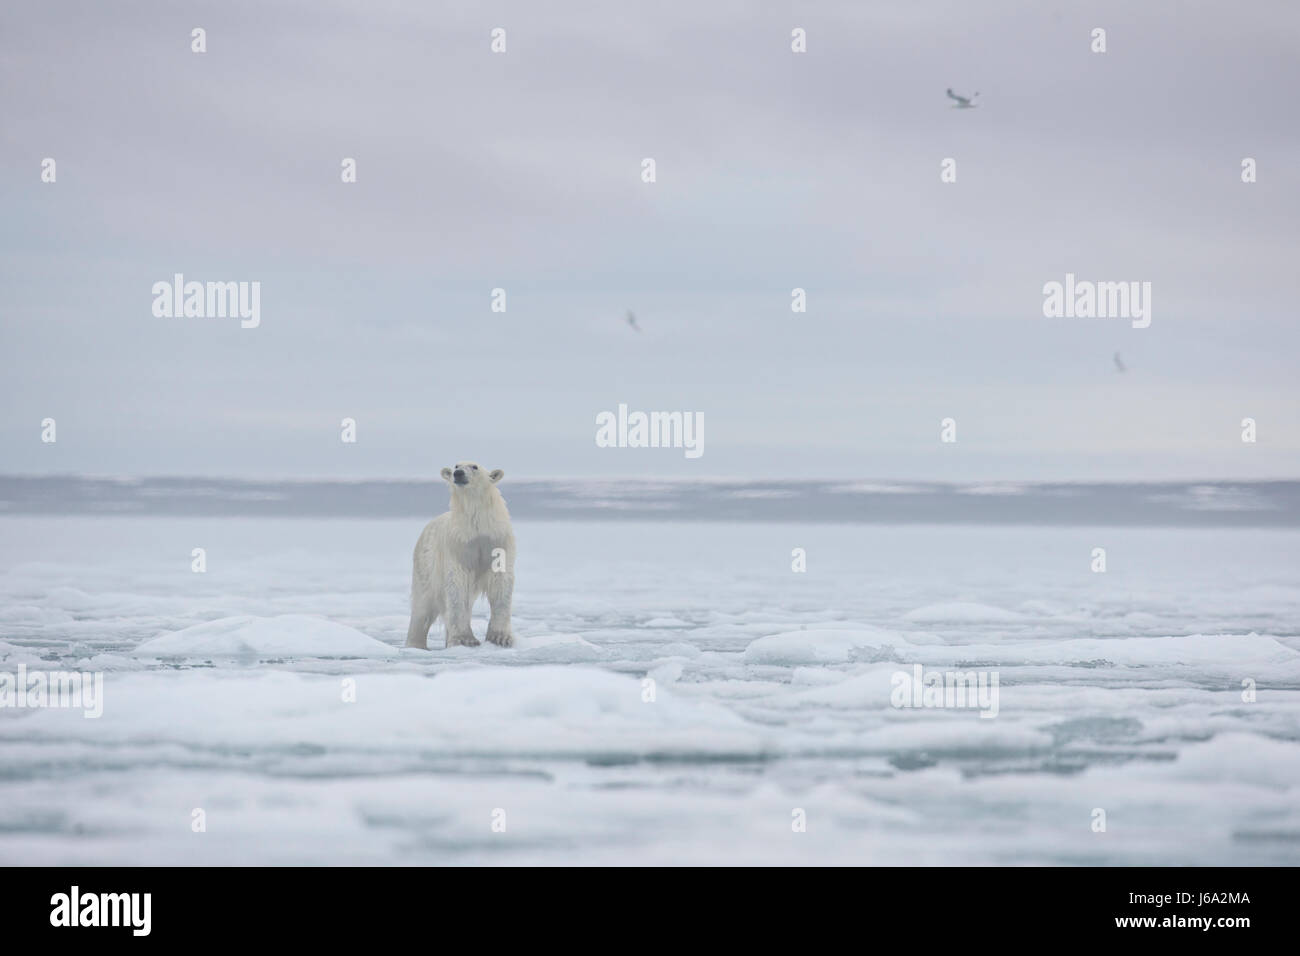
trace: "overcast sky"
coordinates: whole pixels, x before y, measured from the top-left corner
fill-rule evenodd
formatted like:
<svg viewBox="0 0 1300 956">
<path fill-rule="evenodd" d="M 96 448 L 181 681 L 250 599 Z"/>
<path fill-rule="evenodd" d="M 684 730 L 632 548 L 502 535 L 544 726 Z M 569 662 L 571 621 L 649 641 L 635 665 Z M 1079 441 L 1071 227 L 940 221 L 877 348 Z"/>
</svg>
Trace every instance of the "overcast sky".
<svg viewBox="0 0 1300 956">
<path fill-rule="evenodd" d="M 1292 2 L 686 2 L 75 2 L 48 0 L 0 7 L 0 472 L 418 477 L 465 458 L 521 476 L 606 475 L 1081 480 L 1300 476 L 1300 108 L 1300 6 Z M 1152 282 L 1152 325 L 1139 330 L 1123 319 L 1043 318 L 1043 285 L 1070 272 L 1084 279 Z M 703 413 L 705 453 L 595 447 L 595 416 L 618 406 Z M 188 280 L 261 282 L 261 327 L 221 318 L 155 318 L 151 286 L 182 272 Z M 977 110 L 952 110 L 946 87 L 980 94 Z M 1240 442 L 1242 418 L 1258 420 L 1258 444 Z M 943 417 L 957 420 L 957 443 L 938 441 Z M 342 158 L 357 159 L 358 183 L 341 183 Z M 1258 183 L 1241 183 L 1242 158 L 1258 161 Z M 807 30 L 807 54 L 790 52 L 792 28 Z M 790 311 L 792 288 L 807 289 L 808 312 Z M 489 51 L 492 28 L 506 29 L 507 53 Z M 1090 51 L 1092 28 L 1106 28 L 1108 52 Z M 190 52 L 192 28 L 206 29 L 207 53 Z M 342 418 L 357 420 L 357 443 L 340 441 Z M 57 183 L 40 182 L 43 158 L 57 160 Z M 41 443 L 42 419 L 57 420 L 57 443 Z M 940 162 L 956 159 L 957 183 L 940 182 Z M 656 159 L 657 183 L 641 182 L 642 158 Z M 489 310 L 495 287 L 507 289 L 507 313 Z"/>
</svg>

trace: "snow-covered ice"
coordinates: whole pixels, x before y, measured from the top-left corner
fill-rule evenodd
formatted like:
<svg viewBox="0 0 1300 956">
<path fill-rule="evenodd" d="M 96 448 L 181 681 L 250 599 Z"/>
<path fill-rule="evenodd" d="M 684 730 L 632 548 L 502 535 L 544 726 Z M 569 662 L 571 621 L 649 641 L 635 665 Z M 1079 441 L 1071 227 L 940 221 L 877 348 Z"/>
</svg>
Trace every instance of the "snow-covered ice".
<svg viewBox="0 0 1300 956">
<path fill-rule="evenodd" d="M 1300 864 L 1300 531 L 1245 529 L 811 525 L 683 522 L 517 522 L 516 647 L 440 648 L 440 623 L 426 652 L 404 649 L 410 550 L 422 520 L 372 520 L 17 516 L 0 519 L 0 672 L 73 670 L 103 673 L 103 716 L 56 708 L 0 708 L 0 863 L 1011 863 Z M 997 674 L 1000 701 L 992 719 L 971 708 L 894 707 L 895 679 L 915 668 Z M 1108 549 L 1108 573 L 1089 570 L 1093 547 Z M 194 547 L 206 549 L 207 573 L 190 571 Z M 807 550 L 807 573 L 790 570 L 794 547 Z M 1094 809 L 1106 811 L 1106 832 L 1093 831 Z M 807 832 L 792 831 L 794 811 L 805 811 Z M 207 830 L 193 832 L 193 811 L 202 809 Z"/>
<path fill-rule="evenodd" d="M 395 649 L 350 627 L 321 618 L 302 615 L 285 614 L 267 618 L 241 615 L 195 625 L 144 642 L 133 650 L 134 656 L 199 660 L 211 658 L 247 658 L 257 660 L 277 658 L 313 658 L 392 657 L 398 655 Z"/>
</svg>

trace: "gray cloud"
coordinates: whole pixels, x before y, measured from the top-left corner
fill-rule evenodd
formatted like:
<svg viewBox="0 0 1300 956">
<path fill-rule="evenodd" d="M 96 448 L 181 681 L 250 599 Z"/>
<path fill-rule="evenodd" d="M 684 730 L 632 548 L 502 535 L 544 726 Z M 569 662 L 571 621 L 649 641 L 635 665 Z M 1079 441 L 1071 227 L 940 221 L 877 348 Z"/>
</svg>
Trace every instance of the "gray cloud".
<svg viewBox="0 0 1300 956">
<path fill-rule="evenodd" d="M 54 1 L 0 12 L 0 181 L 6 213 L 0 269 L 0 439 L 6 471 L 416 476 L 468 456 L 524 474 L 839 475 L 934 478 L 1289 477 L 1300 472 L 1297 375 L 1297 134 L 1293 96 L 1300 11 L 1291 4 L 1168 3 L 666 4 L 101 4 Z M 594 416 L 617 405 L 702 411 L 708 424 L 705 457 L 595 448 Z M 1121 320 L 1042 319 L 1041 286 L 1065 275 L 1153 282 L 1155 321 L 1142 331 Z M 263 321 L 255 331 L 223 319 L 154 319 L 149 287 L 178 271 L 193 279 L 260 280 Z M 980 110 L 951 111 L 945 87 L 982 91 Z M 1258 446 L 1236 439 L 1243 416 L 1261 422 Z M 938 444 L 938 420 L 958 419 L 958 445 Z M 338 442 L 340 418 L 358 419 L 358 445 Z M 809 53 L 789 53 L 791 27 L 808 29 Z M 506 27 L 510 52 L 492 56 L 487 34 Z M 40 444 L 39 421 L 58 419 L 59 444 Z M 1260 182 L 1239 182 L 1241 157 L 1258 159 Z M 358 159 L 359 183 L 338 182 L 342 157 Z M 1108 29 L 1109 53 L 1088 52 L 1093 26 Z M 38 182 L 43 156 L 58 160 L 58 184 Z M 659 182 L 638 182 L 641 157 L 657 159 Z M 789 312 L 792 287 L 808 289 L 809 313 Z M 207 29 L 209 52 L 189 53 L 191 27 Z M 943 157 L 958 160 L 958 183 L 938 182 Z M 488 294 L 506 287 L 510 311 L 490 313 Z M 643 335 L 622 323 L 625 308 L 636 309 Z M 1119 350 L 1131 371 L 1119 379 L 1110 356 Z"/>
</svg>

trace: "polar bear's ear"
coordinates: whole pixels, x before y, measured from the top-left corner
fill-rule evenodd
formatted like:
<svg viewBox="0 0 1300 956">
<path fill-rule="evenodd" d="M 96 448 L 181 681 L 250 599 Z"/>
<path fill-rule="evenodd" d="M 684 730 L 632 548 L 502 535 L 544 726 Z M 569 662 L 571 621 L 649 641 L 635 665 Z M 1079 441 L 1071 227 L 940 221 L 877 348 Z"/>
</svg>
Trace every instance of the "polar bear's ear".
<svg viewBox="0 0 1300 956">
<path fill-rule="evenodd" d="M 496 469 L 491 471 L 488 476 L 493 483 L 499 482 L 504 476 L 504 471 L 501 469 Z"/>
<path fill-rule="evenodd" d="M 450 482 L 452 479 L 452 469 L 449 467 L 443 467 L 440 472 L 441 477 L 446 481 Z"/>
</svg>

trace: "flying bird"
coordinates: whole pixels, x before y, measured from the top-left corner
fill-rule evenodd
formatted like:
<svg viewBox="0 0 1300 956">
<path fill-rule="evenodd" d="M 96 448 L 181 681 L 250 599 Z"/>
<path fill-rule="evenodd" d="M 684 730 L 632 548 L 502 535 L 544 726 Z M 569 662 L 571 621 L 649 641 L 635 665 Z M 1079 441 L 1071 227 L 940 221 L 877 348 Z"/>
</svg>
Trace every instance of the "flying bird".
<svg viewBox="0 0 1300 956">
<path fill-rule="evenodd" d="M 980 95 L 977 90 L 970 98 L 953 93 L 955 92 L 949 87 L 946 92 L 949 98 L 955 100 L 957 105 L 952 108 L 963 109 L 977 108 L 977 104 L 973 103 L 974 98 Z"/>
<path fill-rule="evenodd" d="M 636 317 L 633 312 L 629 310 L 626 315 L 627 324 L 634 330 L 638 332 L 642 331 L 637 323 Z"/>
<path fill-rule="evenodd" d="M 1121 359 L 1119 352 L 1114 352 L 1114 362 L 1119 372 L 1123 374 L 1127 370 L 1125 365 Z"/>
</svg>

